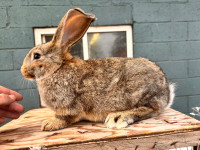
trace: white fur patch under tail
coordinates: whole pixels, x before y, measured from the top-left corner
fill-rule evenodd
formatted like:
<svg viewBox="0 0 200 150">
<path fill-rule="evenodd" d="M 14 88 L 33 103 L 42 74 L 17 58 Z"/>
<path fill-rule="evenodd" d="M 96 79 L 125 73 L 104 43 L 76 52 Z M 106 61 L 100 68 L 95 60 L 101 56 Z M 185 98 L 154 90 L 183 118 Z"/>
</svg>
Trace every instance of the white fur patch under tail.
<svg viewBox="0 0 200 150">
<path fill-rule="evenodd" d="M 171 106 L 173 103 L 175 97 L 175 93 L 176 85 L 175 83 L 169 83 L 170 97 L 168 104 L 166 108 L 166 109 L 171 107 Z"/>
</svg>

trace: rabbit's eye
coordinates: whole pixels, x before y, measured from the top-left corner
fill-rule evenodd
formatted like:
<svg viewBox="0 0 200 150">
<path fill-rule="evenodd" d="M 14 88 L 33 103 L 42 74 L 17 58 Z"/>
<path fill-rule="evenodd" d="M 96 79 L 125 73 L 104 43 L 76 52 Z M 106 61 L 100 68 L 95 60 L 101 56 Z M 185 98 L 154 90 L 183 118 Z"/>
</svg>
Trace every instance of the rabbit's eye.
<svg viewBox="0 0 200 150">
<path fill-rule="evenodd" d="M 34 59 L 40 59 L 41 55 L 39 53 L 35 53 L 34 55 Z"/>
</svg>

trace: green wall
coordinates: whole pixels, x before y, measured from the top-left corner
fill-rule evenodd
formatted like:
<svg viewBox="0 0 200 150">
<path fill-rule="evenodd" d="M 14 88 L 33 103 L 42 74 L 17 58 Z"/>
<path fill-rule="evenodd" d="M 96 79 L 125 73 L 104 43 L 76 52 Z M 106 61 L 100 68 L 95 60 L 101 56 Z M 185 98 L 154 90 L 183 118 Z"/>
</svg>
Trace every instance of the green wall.
<svg viewBox="0 0 200 150">
<path fill-rule="evenodd" d="M 70 8 L 79 7 L 85 11 L 88 12 L 94 13 L 98 19 L 93 25 L 114 25 L 129 24 L 133 25 L 134 49 L 134 57 L 146 57 L 158 63 L 167 75 L 168 80 L 177 83 L 177 94 L 173 108 L 187 114 L 191 112 L 191 107 L 200 106 L 200 0 L 0 0 L 0 84 L 17 91 L 25 96 L 22 102 L 27 110 L 39 107 L 39 95 L 36 89 L 35 83 L 24 80 L 19 70 L 24 57 L 29 50 L 34 46 L 34 42 L 33 27 L 46 27 L 57 26 L 62 17 Z"/>
</svg>

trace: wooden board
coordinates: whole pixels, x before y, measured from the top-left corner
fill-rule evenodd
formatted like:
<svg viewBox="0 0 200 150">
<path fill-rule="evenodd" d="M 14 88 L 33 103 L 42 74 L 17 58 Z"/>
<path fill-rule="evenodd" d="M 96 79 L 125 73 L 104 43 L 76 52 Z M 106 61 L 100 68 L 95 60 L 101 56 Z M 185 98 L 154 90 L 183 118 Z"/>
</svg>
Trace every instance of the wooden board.
<svg viewBox="0 0 200 150">
<path fill-rule="evenodd" d="M 0 128 L 0 149 L 18 149 L 36 147 L 54 147 L 65 145 L 69 146 L 75 144 L 101 143 L 101 142 L 114 141 L 133 139 L 141 139 L 154 137 L 158 135 L 160 136 L 171 135 L 178 134 L 176 133 L 192 134 L 200 131 L 200 122 L 188 116 L 176 111 L 172 109 L 168 109 L 162 114 L 160 116 L 138 122 L 124 129 L 111 129 L 107 128 L 103 123 L 85 122 L 80 122 L 68 128 L 56 131 L 48 132 L 40 130 L 42 121 L 54 115 L 52 111 L 46 108 L 42 108 L 29 111 L 16 120 L 14 120 Z"/>
</svg>

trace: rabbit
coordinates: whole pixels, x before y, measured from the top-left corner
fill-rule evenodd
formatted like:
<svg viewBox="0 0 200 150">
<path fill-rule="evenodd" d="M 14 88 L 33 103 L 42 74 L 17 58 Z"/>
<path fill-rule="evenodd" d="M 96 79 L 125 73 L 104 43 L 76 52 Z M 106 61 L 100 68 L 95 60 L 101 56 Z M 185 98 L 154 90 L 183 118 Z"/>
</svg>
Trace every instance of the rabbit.
<svg viewBox="0 0 200 150">
<path fill-rule="evenodd" d="M 34 47 L 26 56 L 21 67 L 21 73 L 25 78 L 36 81 L 40 96 L 47 106 L 49 108 L 55 112 L 55 117 L 42 121 L 41 130 L 46 131 L 52 131 L 62 129 L 82 120 L 86 120 L 96 122 L 104 122 L 108 128 L 124 128 L 136 122 L 156 116 L 157 116 L 172 105 L 174 97 L 175 85 L 167 82 L 165 75 L 159 66 L 158 66 L 153 62 L 145 58 L 123 58 L 118 57 L 83 60 L 79 58 L 74 58 L 70 53 L 70 48 L 83 37 L 83 36 L 92 22 L 96 20 L 95 16 L 92 14 L 88 14 L 79 8 L 75 8 L 69 10 L 62 19 L 51 41 L 47 43 Z"/>
</svg>

